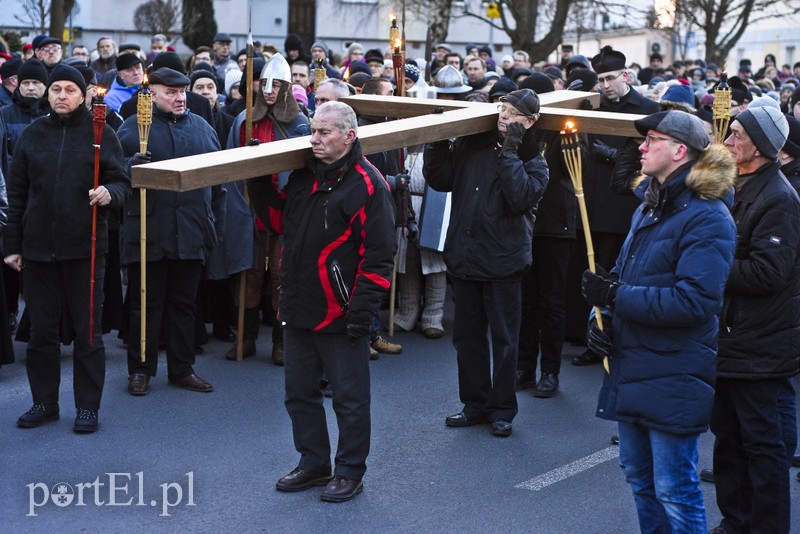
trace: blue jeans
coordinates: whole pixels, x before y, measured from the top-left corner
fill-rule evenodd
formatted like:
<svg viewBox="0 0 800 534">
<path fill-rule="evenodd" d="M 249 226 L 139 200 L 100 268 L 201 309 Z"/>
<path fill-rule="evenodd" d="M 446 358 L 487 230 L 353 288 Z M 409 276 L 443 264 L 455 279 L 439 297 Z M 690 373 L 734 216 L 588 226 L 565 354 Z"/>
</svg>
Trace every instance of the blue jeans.
<svg viewBox="0 0 800 534">
<path fill-rule="evenodd" d="M 679 435 L 649 429 L 638 424 L 618 422 L 620 464 L 633 491 L 641 533 L 707 533 L 707 527 L 703 497 L 697 473 L 698 445 L 699 434 Z"/>
</svg>

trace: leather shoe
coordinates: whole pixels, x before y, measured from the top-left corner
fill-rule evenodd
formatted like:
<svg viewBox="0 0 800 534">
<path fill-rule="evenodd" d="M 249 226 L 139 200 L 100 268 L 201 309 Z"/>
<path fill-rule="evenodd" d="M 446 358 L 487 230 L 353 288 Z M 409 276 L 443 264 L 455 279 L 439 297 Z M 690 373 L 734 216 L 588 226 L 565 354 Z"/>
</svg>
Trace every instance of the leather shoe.
<svg viewBox="0 0 800 534">
<path fill-rule="evenodd" d="M 222 341 L 227 342 L 233 342 L 236 340 L 236 336 L 233 332 L 230 327 L 226 326 L 222 326 L 224 327 L 214 328 L 213 335 Z"/>
<path fill-rule="evenodd" d="M 348 501 L 354 497 L 363 490 L 363 484 L 361 480 L 350 480 L 340 476 L 334 476 L 327 485 L 325 490 L 320 497 L 322 501 L 331 502 L 343 502 Z"/>
<path fill-rule="evenodd" d="M 272 354 L 272 361 L 274 365 L 280 366 L 284 366 L 284 350 L 283 343 L 273 343 Z"/>
<path fill-rule="evenodd" d="M 516 391 L 524 390 L 536 384 L 535 375 L 535 371 L 516 370 L 516 378 L 515 387 Z"/>
<path fill-rule="evenodd" d="M 150 376 L 143 373 L 135 373 L 129 378 L 128 389 L 129 394 L 136 396 L 143 396 L 147 394 L 149 390 L 149 384 Z"/>
<path fill-rule="evenodd" d="M 506 420 L 500 419 L 496 419 L 492 424 L 492 435 L 502 437 L 507 437 L 511 435 L 512 431 L 512 424 Z"/>
<path fill-rule="evenodd" d="M 587 349 L 585 352 L 580 355 L 573 358 L 572 364 L 576 366 L 584 366 L 596 364 L 601 362 L 602 358 L 591 351 Z"/>
<path fill-rule="evenodd" d="M 179 380 L 174 380 L 170 379 L 170 384 L 192 391 L 199 392 L 204 392 L 204 393 L 213 391 L 213 386 L 209 383 L 197 375 L 193 373 L 188 376 Z"/>
<path fill-rule="evenodd" d="M 426 338 L 433 339 L 437 339 L 443 337 L 444 333 L 443 329 L 439 328 L 430 327 L 423 330 L 423 334 Z"/>
<path fill-rule="evenodd" d="M 533 395 L 539 398 L 549 398 L 555 396 L 557 393 L 559 385 L 558 375 L 550 373 L 542 373 L 539 381 L 534 388 Z"/>
<path fill-rule="evenodd" d="M 74 424 L 73 431 L 77 433 L 90 433 L 95 432 L 99 429 L 98 415 L 98 411 L 90 409 L 82 409 L 78 408 L 76 418 Z"/>
<path fill-rule="evenodd" d="M 58 404 L 44 405 L 46 404 L 34 404 L 27 412 L 18 418 L 17 425 L 23 428 L 33 428 L 37 427 L 44 422 L 50 420 L 55 420 L 59 419 L 59 408 Z"/>
<path fill-rule="evenodd" d="M 484 418 L 479 417 L 475 418 L 470 418 L 463 411 L 456 414 L 446 417 L 445 421 L 445 425 L 451 427 L 465 427 L 472 426 L 480 424 L 487 422 Z"/>
<path fill-rule="evenodd" d="M 243 359 L 250 357 L 255 355 L 256 351 L 256 347 L 255 340 L 248 339 L 244 339 L 242 345 L 242 355 Z M 225 356 L 226 359 L 232 361 L 237 361 L 237 346 L 234 344 L 227 352 Z"/>
<path fill-rule="evenodd" d="M 713 470 L 711 469 L 705 468 L 707 469 L 702 469 L 699 476 L 700 480 L 704 481 L 705 482 L 714 483 L 715 481 Z"/>
<path fill-rule="evenodd" d="M 315 471 L 306 471 L 298 467 L 288 474 L 280 478 L 277 482 L 275 486 L 277 490 L 287 492 L 294 492 L 303 491 L 312 487 L 326 485 L 332 478 L 329 472 Z"/>
</svg>

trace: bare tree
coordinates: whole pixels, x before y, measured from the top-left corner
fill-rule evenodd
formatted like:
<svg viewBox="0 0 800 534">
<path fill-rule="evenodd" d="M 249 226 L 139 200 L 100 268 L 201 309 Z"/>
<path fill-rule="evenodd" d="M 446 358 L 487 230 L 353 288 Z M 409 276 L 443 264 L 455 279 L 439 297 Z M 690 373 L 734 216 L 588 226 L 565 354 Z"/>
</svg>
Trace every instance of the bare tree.
<svg viewBox="0 0 800 534">
<path fill-rule="evenodd" d="M 50 0 L 50 14 L 49 35 L 61 39 L 65 28 L 66 21 L 76 4 L 76 0 Z"/>
<path fill-rule="evenodd" d="M 146 33 L 155 34 L 160 33 L 166 35 L 169 41 L 171 33 L 180 33 L 180 30 L 175 30 L 181 27 L 182 19 L 182 4 L 181 0 L 149 0 L 138 7 L 134 13 L 134 25 L 138 31 Z"/>
<path fill-rule="evenodd" d="M 23 24 L 29 25 L 36 33 L 43 34 L 48 23 L 50 8 L 50 0 L 22 0 L 21 7 L 26 15 L 22 16 L 15 14 L 14 17 Z"/>
</svg>

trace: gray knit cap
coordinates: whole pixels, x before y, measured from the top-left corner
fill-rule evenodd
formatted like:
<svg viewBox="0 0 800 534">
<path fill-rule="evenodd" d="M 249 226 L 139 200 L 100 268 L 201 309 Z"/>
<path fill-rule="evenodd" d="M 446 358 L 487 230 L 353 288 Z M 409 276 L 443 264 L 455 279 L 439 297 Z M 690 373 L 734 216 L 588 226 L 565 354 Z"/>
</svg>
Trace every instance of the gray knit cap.
<svg viewBox="0 0 800 534">
<path fill-rule="evenodd" d="M 788 122 L 780 110 L 770 107 L 758 107 L 753 109 L 747 109 L 736 116 L 735 120 L 739 122 L 754 144 L 764 157 L 774 160 L 786 142 L 789 132 Z"/>
</svg>

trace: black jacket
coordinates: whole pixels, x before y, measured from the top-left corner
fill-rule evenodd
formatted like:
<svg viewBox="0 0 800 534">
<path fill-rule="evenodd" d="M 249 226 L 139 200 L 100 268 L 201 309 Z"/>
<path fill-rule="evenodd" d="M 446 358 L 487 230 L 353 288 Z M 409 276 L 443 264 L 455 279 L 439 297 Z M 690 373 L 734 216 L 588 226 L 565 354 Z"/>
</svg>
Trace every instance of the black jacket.
<svg viewBox="0 0 800 534">
<path fill-rule="evenodd" d="M 497 130 L 457 139 L 452 147 L 446 140 L 425 146 L 423 173 L 428 184 L 436 190 L 444 192 L 452 191 L 452 207 L 444 250 L 444 258 L 449 274 L 467 280 L 492 281 L 520 279 L 532 262 L 531 246 L 536 207 L 548 184 L 548 167 L 543 157 L 536 152 L 524 160 L 517 154 L 503 155 L 498 143 Z M 529 139 L 530 132 L 523 138 Z"/>
<path fill-rule="evenodd" d="M 392 199 L 386 181 L 362 155 L 360 145 L 357 140 L 352 150 L 339 161 L 327 166 L 313 159 L 306 168 L 292 173 L 285 191 L 283 218 L 284 242 L 281 265 L 280 319 L 289 327 L 333 333 L 345 333 L 345 313 L 372 314 L 378 310 L 382 299 L 389 288 L 396 245 Z M 341 274 L 347 292 L 337 289 L 335 271 Z"/>
<path fill-rule="evenodd" d="M 18 89 L 13 92 L 13 104 L 0 108 L 0 120 L 3 124 L 3 129 L 6 140 L 5 145 L 7 152 L 7 166 L 2 169 L 6 175 L 9 171 L 13 157 L 14 149 L 24 129 L 36 119 L 43 116 L 47 115 L 50 111 L 48 102 L 46 97 L 38 98 L 22 97 Z"/>
<path fill-rule="evenodd" d="M 39 119 L 24 130 L 17 146 L 8 181 L 9 207 L 9 222 L 4 238 L 4 255 L 21 253 L 24 259 L 44 262 L 74 259 L 89 258 L 91 253 L 92 211 L 88 198 L 88 191 L 93 188 L 94 164 L 94 139 L 92 114 L 82 105 L 77 111 L 63 119 L 54 113 Z M 131 194 L 130 182 L 125 171 L 120 144 L 113 130 L 106 125 L 103 132 L 100 155 L 100 184 L 106 187 L 112 198 L 110 206 L 98 208 L 96 253 L 101 256 L 107 252 L 107 210 L 121 207 Z"/>
<path fill-rule="evenodd" d="M 187 90 L 186 97 L 186 107 L 192 113 L 201 117 L 214 128 L 215 124 L 210 103 L 208 99 L 198 94 Z M 124 102 L 120 108 L 119 115 L 125 120 L 137 113 L 138 97 L 138 91 L 129 99 Z M 224 144 L 227 138 L 219 139 L 220 146 Z"/>
<path fill-rule="evenodd" d="M 558 132 L 542 130 L 537 130 L 533 139 L 536 146 L 547 162 L 549 173 L 549 181 L 537 208 L 536 215 L 536 221 L 533 231 L 534 237 L 545 237 L 574 239 L 576 235 L 576 216 L 578 209 L 577 199 L 572 181 L 562 154 L 561 141 Z M 581 135 L 581 156 L 585 164 L 586 149 L 585 144 L 585 137 Z"/>
<path fill-rule="evenodd" d="M 797 373 L 800 362 L 800 259 L 800 198 L 779 170 L 779 163 L 774 162 L 764 166 L 750 176 L 742 188 L 736 192 L 731 212 L 736 224 L 738 241 L 733 263 L 726 287 L 720 325 L 719 350 L 717 365 L 718 376 L 742 379 L 759 379 L 789 376 Z"/>
<path fill-rule="evenodd" d="M 158 261 L 162 259 L 195 260 L 205 261 L 209 252 L 224 235 L 225 191 L 220 185 L 178 193 L 169 191 L 148 190 L 146 194 L 147 238 L 147 261 Z M 159 111 L 154 107 L 148 147 L 153 162 L 216 151 L 220 148 L 216 133 L 206 121 L 192 113 L 187 113 L 179 117 Z M 141 212 L 140 195 L 135 193 L 125 208 L 125 221 L 122 227 L 122 241 L 121 260 L 123 264 L 140 262 L 140 216 Z M 137 116 L 133 115 L 124 122 L 118 133 L 125 157 L 132 157 L 139 149 Z"/>
</svg>

